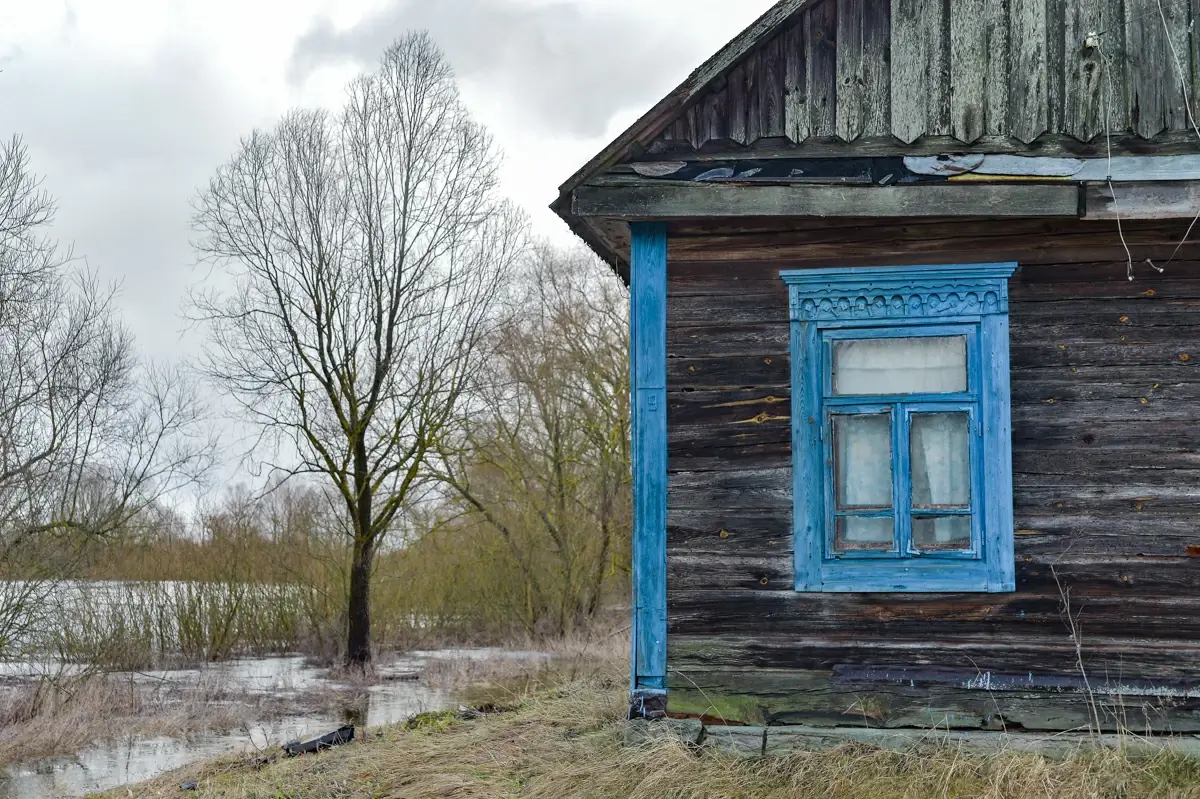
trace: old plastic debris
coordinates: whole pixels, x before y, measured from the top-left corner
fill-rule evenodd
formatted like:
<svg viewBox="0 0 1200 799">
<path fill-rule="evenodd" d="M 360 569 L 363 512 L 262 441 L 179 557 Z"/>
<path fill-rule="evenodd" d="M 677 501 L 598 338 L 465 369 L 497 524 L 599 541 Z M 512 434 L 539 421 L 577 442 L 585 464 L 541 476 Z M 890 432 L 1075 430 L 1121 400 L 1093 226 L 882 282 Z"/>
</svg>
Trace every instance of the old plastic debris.
<svg viewBox="0 0 1200 799">
<path fill-rule="evenodd" d="M 194 791 L 198 790 L 198 782 L 194 781 L 187 781 L 180 783 L 180 789 L 186 791 Z"/>
<path fill-rule="evenodd" d="M 293 741 L 284 744 L 282 748 L 287 755 L 292 757 L 304 754 L 313 753 L 351 742 L 355 736 L 355 726 L 347 725 L 337 730 L 306 741 Z"/>
</svg>

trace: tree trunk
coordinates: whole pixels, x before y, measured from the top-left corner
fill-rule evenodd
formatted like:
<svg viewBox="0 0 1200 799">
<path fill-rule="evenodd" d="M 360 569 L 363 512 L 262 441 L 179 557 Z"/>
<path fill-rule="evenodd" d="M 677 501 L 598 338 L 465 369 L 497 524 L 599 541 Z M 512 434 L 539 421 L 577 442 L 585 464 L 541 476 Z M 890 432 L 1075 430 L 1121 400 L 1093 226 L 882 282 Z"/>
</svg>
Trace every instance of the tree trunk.
<svg viewBox="0 0 1200 799">
<path fill-rule="evenodd" d="M 355 535 L 350 577 L 348 612 L 348 636 L 346 660 L 348 666 L 365 670 L 372 660 L 370 605 L 371 582 L 376 542 L 373 532 L 372 497 L 369 488 L 363 488 L 353 510 Z M 365 461 L 365 454 L 359 446 L 356 460 Z M 358 485 L 367 483 L 365 478 Z"/>
<path fill-rule="evenodd" d="M 373 542 L 357 540 L 354 547 L 349 586 L 348 629 L 348 639 L 346 659 L 347 666 L 365 669 L 370 663 L 372 659 L 370 604 L 371 575 L 375 548 Z"/>
</svg>

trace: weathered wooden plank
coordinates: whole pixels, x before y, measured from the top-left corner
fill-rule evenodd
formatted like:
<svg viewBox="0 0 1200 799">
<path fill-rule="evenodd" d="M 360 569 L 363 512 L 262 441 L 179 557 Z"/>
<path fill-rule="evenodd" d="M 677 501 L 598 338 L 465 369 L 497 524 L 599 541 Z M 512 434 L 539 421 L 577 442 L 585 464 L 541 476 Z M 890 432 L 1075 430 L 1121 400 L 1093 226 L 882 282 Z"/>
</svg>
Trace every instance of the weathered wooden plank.
<svg viewBox="0 0 1200 799">
<path fill-rule="evenodd" d="M 1127 279 L 1117 280 L 1098 278 L 1092 281 L 1078 281 L 1067 283 L 1053 283 L 1029 281 L 1013 281 L 1010 286 L 1012 296 L 1024 301 L 1055 300 L 1081 302 L 1093 299 L 1120 299 L 1130 301 L 1130 310 L 1136 310 L 1145 305 L 1161 304 L 1176 299 L 1195 299 L 1200 288 L 1200 281 L 1194 279 L 1163 279 L 1166 274 L 1148 270 L 1152 274 L 1147 274 L 1141 279 L 1131 281 Z"/>
<path fill-rule="evenodd" d="M 932 184 L 878 187 L 798 185 L 794 186 L 758 186 L 752 192 L 737 186 L 688 184 L 678 185 L 661 184 L 621 187 L 581 187 L 574 192 L 574 213 L 585 218 L 595 216 L 635 220 L 709 217 L 812 216 L 910 217 L 917 216 L 1023 216 L 1076 217 L 1079 213 L 1079 191 L 1074 185 L 1007 184 L 1003 185 Z"/>
<path fill-rule="evenodd" d="M 786 67 L 783 51 L 783 36 L 778 36 L 765 43 L 759 55 L 759 78 L 758 82 L 760 127 L 760 136 L 764 138 L 777 138 L 786 136 L 784 82 L 784 74 Z"/>
<path fill-rule="evenodd" d="M 1151 138 L 1167 128 L 1168 110 L 1168 76 L 1172 73 L 1171 58 L 1159 11 L 1159 2 L 1166 3 L 1170 0 L 1126 0 L 1126 45 L 1129 68 L 1129 96 L 1131 120 L 1134 130 L 1144 138 Z"/>
<path fill-rule="evenodd" d="M 668 424 L 694 425 L 713 424 L 751 425 L 764 423 L 768 421 L 783 421 L 790 418 L 791 404 L 790 391 L 779 392 L 756 389 L 740 389 L 736 390 L 714 391 L 673 392 L 668 398 Z"/>
<path fill-rule="evenodd" d="M 1063 36 L 1065 97 L 1063 130 L 1083 141 L 1089 141 L 1106 130 L 1107 112 L 1113 104 L 1110 94 L 1114 92 L 1111 75 L 1106 75 L 1102 40 L 1093 41 L 1092 35 L 1106 29 L 1104 19 L 1111 6 L 1110 0 L 1080 0 L 1066 5 Z"/>
<path fill-rule="evenodd" d="M 1047 31 L 1047 11 L 1046 0 L 1010 0 L 1010 40 L 1011 54 L 1010 91 L 1010 128 L 1012 135 L 1022 142 L 1029 143 L 1048 130 L 1049 118 Z"/>
<path fill-rule="evenodd" d="M 972 143 L 986 132 L 986 93 L 988 46 L 987 27 L 980 22 L 985 19 L 987 0 L 950 0 L 950 42 L 951 56 L 950 61 L 952 134 L 963 143 Z"/>
<path fill-rule="evenodd" d="M 679 510 L 695 510 L 710 507 L 720 507 L 728 509 L 773 510 L 786 511 L 792 508 L 792 473 L 790 468 L 779 469 L 714 472 L 673 472 L 670 477 L 670 507 Z"/>
<path fill-rule="evenodd" d="M 1166 24 L 1161 28 L 1167 57 L 1163 72 L 1163 106 L 1165 113 L 1165 125 L 1167 130 L 1177 130 L 1194 131 L 1193 125 L 1187 114 L 1187 97 L 1191 90 L 1191 73 L 1190 50 L 1193 22 L 1190 11 L 1190 0 L 1161 0 L 1159 21 Z"/>
<path fill-rule="evenodd" d="M 703 108 L 700 118 L 704 142 L 726 140 L 730 134 L 727 89 L 723 88 L 707 95 L 703 102 Z"/>
<path fill-rule="evenodd" d="M 991 218 L 961 218 L 948 223 L 944 220 L 916 217 L 882 220 L 877 223 L 867 223 L 860 219 L 850 217 L 821 219 L 742 218 L 691 220 L 677 220 L 669 224 L 672 241 L 704 238 L 710 247 L 713 240 L 732 242 L 745 235 L 784 234 L 803 235 L 815 243 L 828 243 L 849 239 L 889 242 L 907 241 L 914 244 L 937 237 L 953 242 L 963 239 L 981 239 L 989 235 L 998 241 L 1013 238 L 1049 240 L 1058 246 L 1060 263 L 1074 263 L 1093 259 L 1080 259 L 1073 257 L 1080 243 L 1091 238 L 1120 246 L 1120 238 L 1113 225 L 1105 223 L 1036 218 L 1006 219 L 1000 229 Z M 1136 244 L 1177 243 L 1187 226 L 1174 221 L 1133 220 L 1124 227 L 1126 239 Z M 756 259 L 762 264 L 776 259 Z"/>
<path fill-rule="evenodd" d="M 668 384 L 672 391 L 707 388 L 712 389 L 754 387 L 774 387 L 789 386 L 791 381 L 790 360 L 787 356 L 769 356 L 706 358 L 669 358 L 667 364 Z"/>
<path fill-rule="evenodd" d="M 733 68 L 727 79 L 725 91 L 727 96 L 728 120 L 728 133 L 729 139 L 736 143 L 744 145 L 750 142 L 748 126 L 748 110 L 747 79 L 744 66 L 740 64 Z"/>
<path fill-rule="evenodd" d="M 978 686 L 958 687 L 900 684 L 868 686 L 859 684 L 835 685 L 829 674 L 790 669 L 744 671 L 739 669 L 713 670 L 674 669 L 670 705 L 672 712 L 701 714 L 736 721 L 773 725 L 804 725 L 812 727 L 862 727 L 1046 731 L 1085 730 L 1098 725 L 1101 732 L 1126 733 L 1131 729 L 1178 733 L 1200 729 L 1196 719 L 1200 701 L 1152 695 L 1128 696 L 1118 694 L 1097 698 L 1084 687 L 1073 693 L 1059 690 L 993 691 L 982 678 Z"/>
<path fill-rule="evenodd" d="M 668 302 L 672 327 L 708 326 L 715 315 L 727 324 L 786 322 L 789 318 L 788 294 L 781 280 L 778 285 L 764 284 L 766 291 L 733 295 L 669 295 Z"/>
<path fill-rule="evenodd" d="M 808 71 L 804 21 L 802 17 L 789 27 L 783 34 L 784 80 L 784 109 L 786 134 L 793 143 L 800 144 L 809 139 L 811 128 L 808 111 Z"/>
<path fill-rule="evenodd" d="M 1194 377 L 1191 382 L 1160 381 L 1139 383 L 1129 380 L 1122 375 L 1116 377 L 1120 382 L 1092 382 L 1072 381 L 1064 378 L 1030 379 L 1023 373 L 1014 374 L 1011 396 L 1014 403 L 1056 405 L 1089 401 L 1120 402 L 1160 402 L 1200 404 L 1200 379 Z"/>
<path fill-rule="evenodd" d="M 821 0 L 804 13 L 807 75 L 807 101 L 810 135 L 825 137 L 834 135 L 836 131 L 837 98 L 837 0 Z"/>
<path fill-rule="evenodd" d="M 946 597 L 922 607 L 898 607 L 890 614 L 877 608 L 843 607 L 840 615 L 816 607 L 812 629 L 783 632 L 772 630 L 756 635 L 745 630 L 706 634 L 697 624 L 715 603 L 704 602 L 699 592 L 684 592 L 672 601 L 672 668 L 694 673 L 701 670 L 755 667 L 834 670 L 858 683 L 869 668 L 923 669 L 932 682 L 964 667 L 973 678 L 989 672 L 995 676 L 994 691 L 1021 690 L 1020 681 L 999 676 L 1014 672 L 1033 684 L 1049 682 L 1053 676 L 1080 677 L 1073 646 L 1066 635 L 1057 634 L 1066 624 L 1048 615 L 1062 609 L 1054 597 L 1028 604 L 1035 614 L 1026 616 L 1023 630 L 1018 620 L 1004 625 L 1004 630 L 988 630 L 984 625 L 989 615 L 1015 616 L 1007 607 L 958 606 Z M 1082 649 L 1085 666 L 1096 680 L 1096 694 L 1112 692 L 1112 680 L 1124 678 L 1130 689 L 1146 678 L 1169 681 L 1197 679 L 1187 659 L 1197 655 L 1197 644 L 1174 637 L 1156 645 L 1140 638 L 1113 638 L 1091 641 Z M 971 627 L 947 640 L 926 641 L 924 647 L 914 641 L 921 633 L 902 621 L 907 612 L 932 624 Z M 738 613 L 779 607 L 773 592 L 736 591 Z M 864 640 L 859 644 L 835 633 L 837 625 L 859 626 Z M 884 624 L 900 621 L 901 634 L 890 637 Z M 1051 629 L 1038 629 L 1041 621 L 1051 621 Z M 683 618 L 687 618 L 687 633 L 681 631 Z M 1030 665 L 1041 678 L 1031 679 Z M 890 598 L 878 597 L 878 605 Z"/>
<path fill-rule="evenodd" d="M 1200 485 L 1200 481 L 1190 479 L 1187 474 L 1200 468 L 1200 453 L 1188 451 L 1166 452 L 1148 450 L 1123 454 L 1106 466 L 1091 465 L 1089 474 L 1096 475 L 1098 479 L 1105 479 L 1111 469 L 1119 483 L 1126 479 L 1141 480 L 1149 479 L 1144 473 L 1164 473 L 1180 484 Z M 1014 471 L 1024 474 L 1070 474 L 1076 467 L 1076 463 L 1069 453 L 1038 450 L 1032 447 L 1023 447 L 1014 453 Z"/>
<path fill-rule="evenodd" d="M 671 357 L 692 358 L 782 354 L 788 352 L 790 337 L 790 326 L 785 322 L 778 323 L 723 326 L 684 326 L 671 325 L 668 329 L 668 353 Z"/>
<path fill-rule="evenodd" d="M 1046 0 L 1045 8 L 1046 22 L 1045 38 L 1046 36 L 1047 124 L 1047 130 L 1058 131 L 1063 130 L 1064 107 L 1066 99 L 1065 94 L 1065 24 L 1066 6 L 1075 4 L 1076 0 Z"/>
<path fill-rule="evenodd" d="M 891 0 L 891 59 L 892 67 L 891 86 L 892 134 L 906 144 L 926 135 L 943 135 L 949 132 L 948 56 L 949 44 L 943 37 L 945 6 L 942 0 Z"/>
<path fill-rule="evenodd" d="M 1085 219 L 1094 220 L 1134 219 L 1162 219 L 1166 218 L 1193 219 L 1200 213 L 1200 181 L 1180 181 L 1174 182 L 1161 181 L 1157 182 L 1134 182 L 1110 185 L 1106 183 L 1087 183 L 1085 189 Z"/>
<path fill-rule="evenodd" d="M 760 50 L 753 50 L 742 61 L 745 79 L 746 109 L 746 143 L 752 143 L 763 138 L 762 123 L 761 93 Z"/>
<path fill-rule="evenodd" d="M 793 535 L 791 510 L 730 509 L 714 508 L 691 509 L 671 508 L 668 515 L 668 550 L 671 555 L 710 553 L 727 554 L 753 552 L 774 556 L 788 556 L 792 551 Z"/>
<path fill-rule="evenodd" d="M 848 229 L 840 224 L 831 224 L 828 231 L 810 229 L 798 220 L 790 220 L 793 228 L 774 232 L 716 233 L 709 236 L 674 236 L 669 243 L 672 262 L 760 264 L 768 265 L 777 272 L 781 268 L 802 268 L 806 264 L 826 266 L 869 264 L 894 265 L 899 257 L 914 263 L 962 263 L 964 258 L 980 260 L 1017 260 L 1023 265 L 1125 260 L 1126 254 L 1117 229 L 1110 220 L 1079 222 L 1053 219 L 1007 221 L 1002 225 L 972 221 L 948 225 L 942 221 L 936 235 L 910 219 L 894 224 L 883 219 Z M 1155 220 L 1128 220 L 1121 227 L 1140 264 L 1145 258 L 1195 260 L 1200 248 L 1194 241 L 1179 249 L 1191 219 Z M 1148 275 L 1152 270 L 1145 266 L 1139 274 Z"/>
<path fill-rule="evenodd" d="M 633 692 L 662 693 L 666 672 L 666 539 L 667 492 L 666 347 L 667 230 L 663 224 L 642 224 L 632 226 L 631 340 L 630 344 L 632 405 L 633 565 L 634 602 L 632 681 Z"/>
<path fill-rule="evenodd" d="M 742 425 L 705 425 L 699 426 L 677 425 L 670 429 L 668 435 L 668 460 L 672 471 L 685 471 L 691 468 L 698 471 L 735 470 L 753 468 L 783 468 L 791 463 L 790 457 L 791 429 L 790 421 L 784 420 L 749 427 Z M 734 468 L 714 469 L 714 464 L 727 463 L 737 459 Z M 780 455 L 789 455 L 786 460 Z"/>
<path fill-rule="evenodd" d="M 687 472 L 752 470 L 765 469 L 791 468 L 792 460 L 788 431 L 782 430 L 783 435 L 777 435 L 774 442 L 725 447 L 717 446 L 704 446 L 702 441 L 686 442 L 678 441 L 668 444 L 668 459 L 673 471 Z"/>
<path fill-rule="evenodd" d="M 865 135 L 891 138 L 891 104 L 892 90 L 890 0 L 864 0 L 864 10 L 862 26 L 862 42 L 863 118 L 862 131 Z"/>
<path fill-rule="evenodd" d="M 1019 575 L 1016 594 L 821 594 L 793 592 L 789 586 L 762 586 L 761 579 L 785 581 L 782 570 L 772 570 L 773 559 L 713 553 L 693 556 L 672 555 L 672 576 L 689 584 L 672 583 L 668 607 L 670 636 L 748 634 L 765 641 L 775 637 L 835 635 L 844 641 L 838 653 L 844 662 L 868 663 L 883 660 L 877 648 L 927 646 L 927 656 L 945 662 L 944 653 L 977 638 L 992 636 L 999 651 L 1022 640 L 1056 637 L 1059 644 L 1070 646 L 1063 599 L 1068 589 L 1073 614 L 1082 612 L 1097 645 L 1116 638 L 1159 639 L 1163 642 L 1185 642 L 1200 633 L 1195 598 L 1180 598 L 1180 591 L 1194 587 L 1195 571 L 1176 570 L 1181 580 L 1172 587 L 1154 588 L 1140 580 L 1149 567 L 1110 568 L 1111 577 L 1072 579 L 1069 566 L 1055 567 L 1058 583 L 1049 574 L 1032 582 Z M 1108 587 L 1107 579 L 1129 579 L 1123 588 Z M 817 651 L 791 653 L 792 658 L 821 657 Z M 935 624 L 941 635 L 929 635 Z M 1169 559 L 1145 559 L 1159 564 Z M 980 601 L 968 597 L 991 597 Z M 792 661 L 797 668 L 806 664 Z"/>
<path fill-rule="evenodd" d="M 1196 29 L 1197 21 L 1200 21 L 1200 0 L 1190 0 L 1190 10 L 1192 25 L 1189 46 L 1191 56 L 1192 68 L 1191 80 L 1189 84 L 1193 115 L 1197 112 L 1197 104 L 1200 100 L 1200 34 Z"/>
<path fill-rule="evenodd" d="M 838 137 L 846 142 L 852 142 L 862 135 L 866 111 L 864 101 L 866 90 L 866 73 L 864 60 L 866 0 L 841 0 L 837 6 L 836 99 L 836 132 Z"/>
<path fill-rule="evenodd" d="M 1007 0 L 985 0 L 983 22 L 987 44 L 985 52 L 986 61 L 983 66 L 985 78 L 985 88 L 986 132 L 992 136 L 1007 137 L 1012 135 L 1009 117 L 1010 95 L 1009 85 L 1010 65 L 1010 19 Z"/>
<path fill-rule="evenodd" d="M 1148 366 L 1158 368 L 1163 382 L 1171 381 L 1178 372 L 1195 369 L 1200 363 L 1200 352 L 1193 351 L 1192 342 L 1139 344 L 1131 342 L 1115 345 L 1018 342 L 1012 344 L 1013 370 L 1030 369 L 1046 370 L 1056 368 Z"/>
</svg>

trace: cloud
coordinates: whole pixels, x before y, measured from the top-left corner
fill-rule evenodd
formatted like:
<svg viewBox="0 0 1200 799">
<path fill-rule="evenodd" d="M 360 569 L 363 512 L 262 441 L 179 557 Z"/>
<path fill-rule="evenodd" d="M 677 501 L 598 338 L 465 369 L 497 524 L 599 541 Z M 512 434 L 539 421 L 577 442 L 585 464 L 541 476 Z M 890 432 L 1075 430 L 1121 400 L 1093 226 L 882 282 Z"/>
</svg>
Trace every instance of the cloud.
<svg viewBox="0 0 1200 799">
<path fill-rule="evenodd" d="M 672 26 L 645 24 L 645 18 L 628 9 L 594 9 L 572 4 L 529 6 L 491 0 L 393 0 L 389 5 L 372 13 L 347 29 L 338 29 L 329 18 L 320 20 L 296 43 L 289 70 L 292 81 L 299 84 L 320 67 L 349 61 L 368 68 L 396 38 L 411 30 L 427 29 L 445 52 L 461 81 L 485 85 L 489 91 L 502 93 L 516 114 L 543 130 L 587 139 L 603 134 L 612 115 L 628 107 L 646 108 L 662 97 L 680 79 L 680 65 L 697 64 L 710 53 L 700 51 L 693 37 L 672 35 Z"/>
<path fill-rule="evenodd" d="M 227 88 L 198 48 L 170 41 L 145 65 L 100 60 L 62 50 L 31 52 L 14 59 L 0 75 L 0 138 L 19 133 L 30 148 L 33 169 L 45 178 L 45 187 L 58 198 L 59 211 L 52 233 L 74 249 L 106 281 L 122 285 L 118 304 L 144 349 L 157 358 L 180 355 L 178 307 L 186 286 L 197 279 L 189 239 L 191 200 L 196 190 L 233 151 L 240 136 L 253 128 L 252 113 Z"/>
</svg>

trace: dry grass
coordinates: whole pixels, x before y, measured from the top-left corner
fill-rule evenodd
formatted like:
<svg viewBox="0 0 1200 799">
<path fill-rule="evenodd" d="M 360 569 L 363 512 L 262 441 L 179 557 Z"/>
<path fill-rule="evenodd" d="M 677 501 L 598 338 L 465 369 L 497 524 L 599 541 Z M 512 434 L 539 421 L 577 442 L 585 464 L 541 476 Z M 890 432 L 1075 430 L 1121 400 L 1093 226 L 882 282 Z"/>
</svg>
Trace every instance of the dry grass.
<svg viewBox="0 0 1200 799">
<path fill-rule="evenodd" d="M 532 799 L 662 798 L 863 799 L 951 797 L 1010 799 L 1119 797 L 1123 799 L 1200 797 L 1200 763 L 1169 754 L 1135 760 L 1116 752 L 1096 752 L 1061 761 L 1011 751 L 976 757 L 948 747 L 903 754 L 853 747 L 786 758 L 747 760 L 664 741 L 633 748 L 622 745 L 625 680 L 597 673 L 590 677 L 522 696 L 515 709 L 466 720 L 446 714 L 426 714 L 411 728 L 392 728 L 351 745 L 319 755 L 258 766 L 241 757 L 224 759 L 130 789 L 123 788 L 107 796 L 138 799 L 178 796 L 180 780 L 199 780 L 197 796 L 212 799 L 275 799 L 297 797 L 396 799 L 433 799 L 437 797 L 528 797 Z"/>
</svg>

